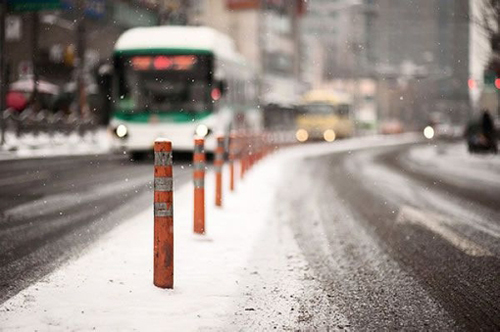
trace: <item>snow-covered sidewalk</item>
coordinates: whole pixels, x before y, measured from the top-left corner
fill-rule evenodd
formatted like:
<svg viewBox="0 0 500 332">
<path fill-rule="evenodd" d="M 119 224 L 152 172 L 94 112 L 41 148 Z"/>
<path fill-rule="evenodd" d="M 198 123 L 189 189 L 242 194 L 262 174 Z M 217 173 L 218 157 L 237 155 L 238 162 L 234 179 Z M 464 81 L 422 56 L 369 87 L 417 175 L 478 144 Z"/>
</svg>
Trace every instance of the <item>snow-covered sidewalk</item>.
<svg viewBox="0 0 500 332">
<path fill-rule="evenodd" d="M 237 182 L 236 193 L 225 192 L 222 210 L 214 207 L 214 174 L 208 172 L 206 184 L 206 236 L 195 236 L 192 232 L 192 206 L 193 188 L 191 183 L 175 189 L 174 203 L 175 257 L 174 290 L 157 289 L 152 283 L 153 249 L 153 212 L 151 208 L 128 220 L 106 235 L 78 258 L 18 294 L 0 306 L 0 326 L 3 331 L 29 330 L 46 331 L 73 330 L 129 331 L 264 330 L 282 330 L 329 326 L 343 328 L 350 325 L 346 319 L 329 300 L 309 268 L 293 237 L 285 216 L 278 208 L 281 199 L 275 195 L 279 187 L 287 184 L 281 182 L 288 165 L 298 158 L 370 147 L 400 144 L 417 140 L 414 135 L 397 138 L 374 137 L 341 141 L 334 144 L 303 145 L 280 151 L 262 161 L 247 174 L 244 182 Z"/>
<path fill-rule="evenodd" d="M 14 133 L 6 132 L 6 141 L 4 145 L 0 147 L 0 160 L 23 158 L 31 158 L 57 156 L 74 155 L 99 154 L 110 153 L 112 146 L 110 136 L 106 129 L 100 129 L 95 132 L 86 133 L 83 137 L 76 133 L 67 134 L 57 133 L 52 136 L 45 133 L 41 133 L 37 135 L 31 134 L 24 134 L 21 138 L 17 138 Z"/>
<path fill-rule="evenodd" d="M 213 207 L 213 173 L 208 173 L 206 182 L 207 232 L 205 236 L 192 235 L 192 183 L 176 189 L 174 200 L 175 222 L 175 285 L 173 290 L 165 290 L 154 287 L 152 281 L 153 216 L 152 207 L 127 221 L 105 236 L 77 260 L 73 261 L 15 296 L 0 307 L 0 325 L 3 330 L 97 330 L 184 331 L 212 328 L 216 330 L 231 320 L 224 320 L 238 296 L 240 278 L 274 201 L 274 190 L 279 179 L 280 168 L 274 157 L 264 161 L 250 172 L 243 183 L 238 182 L 237 193 L 225 192 L 223 209 Z"/>
<path fill-rule="evenodd" d="M 488 154 L 468 154 L 466 142 L 451 143 L 439 142 L 411 149 L 408 154 L 408 158 L 411 162 L 413 166 L 416 166 L 427 172 L 433 174 L 437 172 L 444 177 L 448 176 L 456 180 L 462 179 L 467 180 L 478 181 L 482 183 L 489 183 L 496 186 L 500 185 L 500 155 Z"/>
</svg>

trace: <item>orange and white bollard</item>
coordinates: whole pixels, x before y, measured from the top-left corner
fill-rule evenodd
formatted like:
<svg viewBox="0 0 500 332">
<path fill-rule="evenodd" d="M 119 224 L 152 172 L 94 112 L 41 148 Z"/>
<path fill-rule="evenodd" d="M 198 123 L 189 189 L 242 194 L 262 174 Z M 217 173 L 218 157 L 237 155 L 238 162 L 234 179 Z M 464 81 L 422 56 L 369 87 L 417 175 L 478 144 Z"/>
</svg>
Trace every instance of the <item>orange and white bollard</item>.
<svg viewBox="0 0 500 332">
<path fill-rule="evenodd" d="M 204 139 L 200 138 L 199 139 L 195 139 L 194 143 L 193 166 L 194 170 L 193 174 L 194 190 L 194 214 L 193 227 L 194 233 L 201 234 L 205 234 L 205 191 L 204 187 L 205 175 L 205 166 L 206 160 L 204 148 Z"/>
<path fill-rule="evenodd" d="M 241 135 L 240 144 L 240 177 L 243 181 L 247 169 L 248 157 L 248 137 L 246 133 Z"/>
<path fill-rule="evenodd" d="M 216 180 L 215 205 L 220 207 L 222 204 L 222 172 L 224 161 L 224 136 L 217 136 L 217 144 L 214 164 L 215 168 Z"/>
<path fill-rule="evenodd" d="M 234 191 L 235 185 L 234 166 L 236 147 L 236 138 L 235 134 L 231 134 L 229 138 L 229 163 L 230 181 L 229 187 L 230 191 Z"/>
<path fill-rule="evenodd" d="M 154 142 L 154 285 L 161 288 L 173 288 L 173 276 L 174 272 L 173 247 L 174 236 L 173 227 L 173 178 L 172 155 L 172 145 L 170 141 L 159 138 Z"/>
</svg>

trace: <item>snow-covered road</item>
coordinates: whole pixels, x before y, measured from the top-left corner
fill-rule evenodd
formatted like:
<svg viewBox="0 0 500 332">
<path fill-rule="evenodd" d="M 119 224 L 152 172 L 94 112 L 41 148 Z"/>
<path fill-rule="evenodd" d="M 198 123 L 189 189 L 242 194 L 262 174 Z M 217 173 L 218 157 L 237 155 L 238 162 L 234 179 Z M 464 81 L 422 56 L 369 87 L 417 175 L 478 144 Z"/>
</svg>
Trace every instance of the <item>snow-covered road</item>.
<svg viewBox="0 0 500 332">
<path fill-rule="evenodd" d="M 500 236 L 500 186 L 493 185 L 499 180 L 480 162 L 484 156 L 461 156 L 478 163 L 468 171 L 477 173 L 473 179 L 466 176 L 459 178 L 451 176 L 456 160 L 450 158 L 447 164 L 440 156 L 430 157 L 418 155 L 420 163 L 424 157 L 427 169 L 423 170 L 412 159 L 415 151 L 435 149 L 434 142 L 420 145 L 406 145 L 349 151 L 305 159 L 296 164 L 288 183 L 299 177 L 298 185 L 286 188 L 280 195 L 285 203 L 284 211 L 293 211 L 289 217 L 297 242 L 331 298 L 356 330 L 496 330 L 500 325 L 500 308 L 497 300 L 500 295 L 498 279 L 500 248 L 498 240 Z M 452 153 L 458 145 L 445 146 L 445 156 Z"/>
<path fill-rule="evenodd" d="M 463 188 L 461 183 L 449 183 L 453 178 L 444 160 L 432 155 L 435 148 L 431 145 L 410 145 L 420 139 L 416 136 L 407 135 L 395 137 L 376 137 L 347 140 L 329 144 L 303 145 L 281 150 L 256 165 L 233 193 L 224 192 L 223 209 L 213 207 L 213 173 L 207 173 L 207 235 L 198 237 L 192 234 L 192 183 L 176 187 L 174 199 L 175 247 L 175 285 L 173 290 L 156 289 L 152 283 L 153 220 L 151 206 L 124 222 L 103 237 L 81 255 L 0 305 L 0 327 L 5 331 L 28 330 L 174 331 L 347 330 L 403 329 L 430 330 L 459 329 L 472 326 L 483 318 L 483 326 L 495 326 L 494 308 L 485 309 L 494 293 L 481 295 L 473 280 L 482 264 L 489 264 L 480 280 L 485 290 L 491 290 L 492 272 L 498 262 L 499 247 L 490 239 L 497 237 L 498 225 L 491 218 L 499 213 L 480 200 L 469 203 L 484 213 L 457 206 L 457 197 L 447 198 L 438 187 L 430 189 L 420 178 L 409 176 L 410 170 L 394 172 L 393 167 L 411 166 L 412 171 L 427 174 L 418 167 L 442 169 L 444 183 Z M 459 317 L 462 307 L 476 300 L 480 301 L 468 317 Z M 496 171 L 479 163 L 485 170 L 480 176 Z M 457 147 L 448 146 L 444 155 L 451 154 Z M 458 276 L 467 265 L 474 270 Z M 443 215 L 453 221 L 447 224 L 438 217 Z M 472 187 L 456 191 L 460 197 Z M 450 287 L 444 285 L 451 281 L 459 283 Z M 500 189 L 492 183 L 491 190 L 496 192 Z"/>
<path fill-rule="evenodd" d="M 316 317 L 316 323 L 320 324 L 319 316 L 307 311 L 312 308 L 302 295 L 306 294 L 317 303 L 326 306 L 326 296 L 312 278 L 307 277 L 307 266 L 286 225 L 281 225 L 273 214 L 274 207 L 278 202 L 275 191 L 284 166 L 278 154 L 264 161 L 248 174 L 244 182 L 238 185 L 237 192 L 225 195 L 224 209 L 216 209 L 213 205 L 213 191 L 207 191 L 207 234 L 203 236 L 192 235 L 192 184 L 185 185 L 175 191 L 175 290 L 161 290 L 152 285 L 152 233 L 153 227 L 152 208 L 146 210 L 109 233 L 77 260 L 69 263 L 4 303 L 0 309 L 0 326 L 5 330 L 61 329 L 66 330 L 134 330 L 141 331 L 218 330 L 246 326 L 258 329 L 275 327 L 281 329 L 298 327 L 306 317 Z M 213 172 L 207 175 L 207 188 L 213 188 Z M 338 315 L 338 324 L 347 324 L 344 317 Z M 327 313 L 318 306 L 315 311 Z M 317 288 L 318 293 L 309 292 Z"/>
</svg>

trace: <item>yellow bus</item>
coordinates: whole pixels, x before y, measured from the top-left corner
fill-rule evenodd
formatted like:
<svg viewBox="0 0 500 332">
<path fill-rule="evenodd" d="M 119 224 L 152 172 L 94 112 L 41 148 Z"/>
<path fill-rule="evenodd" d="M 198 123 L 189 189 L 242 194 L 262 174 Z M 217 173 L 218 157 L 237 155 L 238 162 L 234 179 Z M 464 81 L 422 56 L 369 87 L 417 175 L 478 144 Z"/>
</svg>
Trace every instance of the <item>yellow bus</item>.
<svg viewBox="0 0 500 332">
<path fill-rule="evenodd" d="M 353 136 L 353 123 L 351 119 L 351 109 L 352 101 L 350 95 L 335 92 L 319 90 L 313 90 L 304 95 L 301 103 L 298 109 L 298 113 L 295 119 L 296 127 L 296 138 L 298 142 L 315 141 L 323 141 L 331 142 L 337 139 L 349 137 Z"/>
</svg>

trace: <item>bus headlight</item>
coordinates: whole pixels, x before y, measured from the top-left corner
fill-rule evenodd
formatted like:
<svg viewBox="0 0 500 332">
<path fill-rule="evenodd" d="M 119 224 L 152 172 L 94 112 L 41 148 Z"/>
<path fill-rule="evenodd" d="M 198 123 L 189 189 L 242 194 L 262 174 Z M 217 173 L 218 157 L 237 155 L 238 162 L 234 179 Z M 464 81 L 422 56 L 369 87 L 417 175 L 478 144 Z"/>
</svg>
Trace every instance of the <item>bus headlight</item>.
<svg viewBox="0 0 500 332">
<path fill-rule="evenodd" d="M 330 129 L 328 129 L 324 131 L 323 136 L 325 140 L 325 141 L 329 142 L 333 142 L 336 138 L 336 134 L 334 130 Z"/>
<path fill-rule="evenodd" d="M 424 136 L 428 139 L 432 139 L 434 136 L 434 130 L 431 126 L 427 126 L 427 128 L 426 126 L 423 132 Z"/>
<path fill-rule="evenodd" d="M 309 136 L 307 131 L 304 129 L 298 129 L 296 133 L 296 138 L 299 142 L 303 142 L 307 141 L 308 137 Z"/>
<path fill-rule="evenodd" d="M 196 127 L 195 132 L 196 136 L 201 137 L 199 138 L 203 138 L 205 137 L 210 133 L 210 129 L 205 125 L 203 124 L 201 124 Z"/>
<path fill-rule="evenodd" d="M 118 138 L 122 138 L 126 137 L 128 133 L 128 129 L 125 125 L 121 124 L 117 126 L 115 130 L 115 133 Z"/>
</svg>

